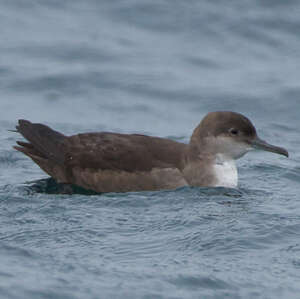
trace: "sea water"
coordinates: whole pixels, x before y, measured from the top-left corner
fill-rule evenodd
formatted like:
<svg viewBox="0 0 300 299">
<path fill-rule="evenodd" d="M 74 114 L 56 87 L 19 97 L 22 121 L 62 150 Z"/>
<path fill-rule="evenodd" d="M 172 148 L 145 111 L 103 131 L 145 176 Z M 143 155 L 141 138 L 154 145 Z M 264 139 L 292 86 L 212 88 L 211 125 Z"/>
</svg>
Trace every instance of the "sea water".
<svg viewBox="0 0 300 299">
<path fill-rule="evenodd" d="M 299 80 L 300 58 L 299 20 L 300 4 L 297 0 L 281 1 L 215 1 L 97 0 L 33 1 L 1 0 L 0 5 L 0 293 L 0 298 L 222 298 L 300 298 L 300 154 L 300 85 Z M 124 133 L 140 133 L 170 138 L 182 142 L 188 142 L 193 129 L 208 111 L 231 110 L 245 114 L 253 121 L 261 138 L 288 149 L 290 158 L 264 152 L 251 152 L 238 161 L 239 189 L 187 187 L 169 191 L 96 194 L 60 194 L 58 186 L 28 158 L 11 148 L 22 137 L 12 131 L 20 118 L 44 123 L 66 134 L 90 131 L 112 131 Z"/>
</svg>

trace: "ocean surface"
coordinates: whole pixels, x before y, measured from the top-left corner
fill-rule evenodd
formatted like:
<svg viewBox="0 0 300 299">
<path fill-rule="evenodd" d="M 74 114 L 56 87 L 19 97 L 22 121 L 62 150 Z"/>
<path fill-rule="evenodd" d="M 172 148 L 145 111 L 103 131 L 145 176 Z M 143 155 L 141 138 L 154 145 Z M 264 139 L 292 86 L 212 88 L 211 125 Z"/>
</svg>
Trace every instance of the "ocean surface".
<svg viewBox="0 0 300 299">
<path fill-rule="evenodd" d="M 0 284 L 0 298 L 44 299 L 93 298 L 155 298 L 250 298 L 300 298 L 300 34 L 300 2 L 296 0 L 232 0 L 226 1 L 112 0 L 0 0 Z M 116 193 L 96 195 L 81 193 L 71 195 L 61 194 L 57 185 L 28 158 L 11 148 L 22 137 L 12 131 L 19 117 L 44 123 L 66 134 L 101 130 L 125 133 L 142 133 L 188 142 L 192 131 L 206 113 L 214 110 L 232 110 L 245 114 L 253 121 L 261 138 L 288 149 L 290 158 L 264 152 L 252 152 L 239 160 L 239 188 L 181 188 L 173 191 Z"/>
</svg>

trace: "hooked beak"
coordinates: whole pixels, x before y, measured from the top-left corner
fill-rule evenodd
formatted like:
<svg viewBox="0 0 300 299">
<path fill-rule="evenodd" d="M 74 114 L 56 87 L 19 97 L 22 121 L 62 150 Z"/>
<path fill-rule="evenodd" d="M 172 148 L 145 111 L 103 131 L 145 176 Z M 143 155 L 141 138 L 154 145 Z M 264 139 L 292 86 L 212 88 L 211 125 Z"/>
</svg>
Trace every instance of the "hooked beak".
<svg viewBox="0 0 300 299">
<path fill-rule="evenodd" d="M 251 144 L 253 148 L 257 149 L 271 152 L 283 155 L 287 157 L 289 155 L 287 150 L 281 147 L 278 147 L 270 144 L 266 142 L 258 137 L 255 137 L 254 141 L 253 139 L 251 143 Z"/>
</svg>

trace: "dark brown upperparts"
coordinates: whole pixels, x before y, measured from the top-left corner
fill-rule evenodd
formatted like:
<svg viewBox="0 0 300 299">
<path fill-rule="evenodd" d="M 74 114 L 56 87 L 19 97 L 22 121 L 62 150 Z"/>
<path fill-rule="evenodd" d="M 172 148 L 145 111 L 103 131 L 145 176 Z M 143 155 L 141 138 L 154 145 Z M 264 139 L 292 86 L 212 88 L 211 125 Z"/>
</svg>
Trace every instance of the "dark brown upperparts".
<svg viewBox="0 0 300 299">
<path fill-rule="evenodd" d="M 122 134 L 101 132 L 103 133 L 92 133 L 80 134 L 68 137 L 65 146 L 65 150 L 67 157 L 66 162 L 69 167 L 73 167 L 108 170 L 119 170 L 131 172 L 138 171 L 149 171 L 154 168 L 164 168 L 173 167 L 180 168 L 180 165 L 183 152 L 188 145 L 167 139 L 135 134 Z"/>
</svg>

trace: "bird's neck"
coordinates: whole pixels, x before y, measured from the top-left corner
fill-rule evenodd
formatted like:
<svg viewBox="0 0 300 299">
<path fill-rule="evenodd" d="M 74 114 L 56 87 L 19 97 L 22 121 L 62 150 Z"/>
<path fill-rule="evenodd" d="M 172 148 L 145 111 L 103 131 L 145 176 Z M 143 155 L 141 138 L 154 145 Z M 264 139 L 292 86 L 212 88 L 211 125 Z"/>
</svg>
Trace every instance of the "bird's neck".
<svg viewBox="0 0 300 299">
<path fill-rule="evenodd" d="M 199 186 L 210 186 L 215 187 L 220 186 L 233 188 L 237 187 L 238 183 L 238 174 L 236 164 L 234 159 L 219 153 L 215 153 L 214 150 L 204 144 L 193 143 L 191 139 L 190 145 L 189 143 L 186 154 L 185 165 L 183 172 L 185 178 L 190 185 Z"/>
</svg>

